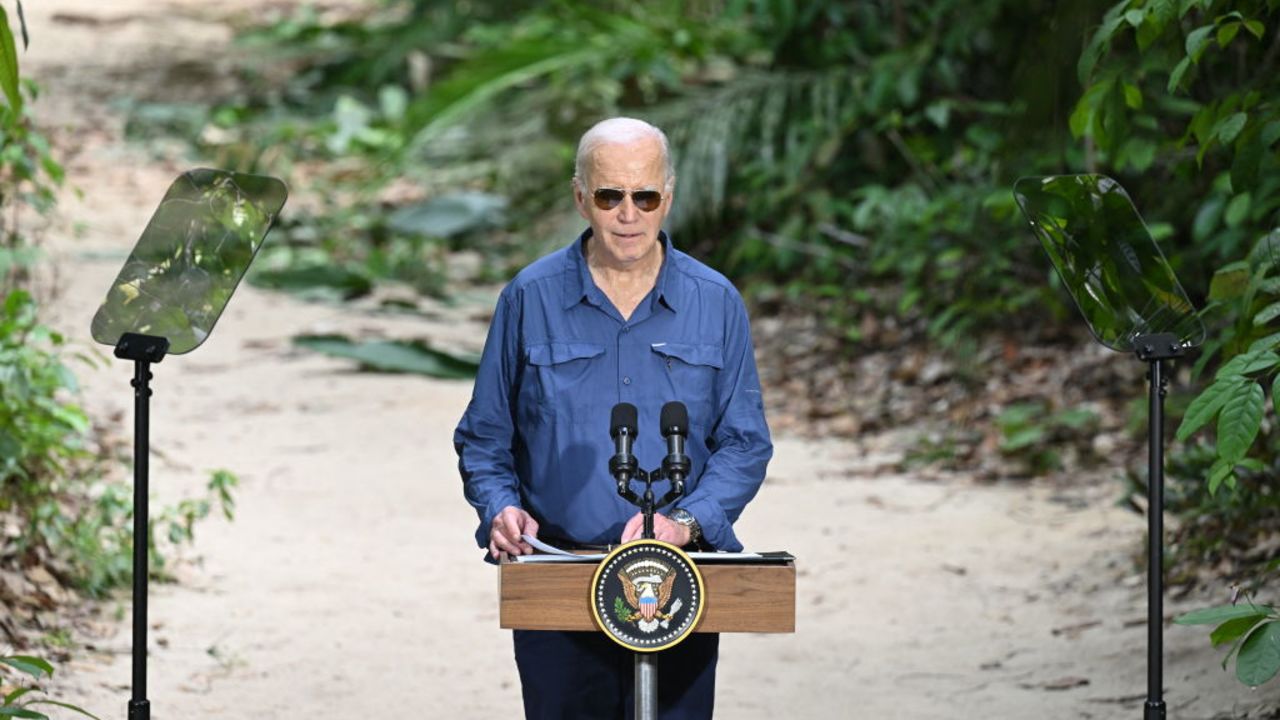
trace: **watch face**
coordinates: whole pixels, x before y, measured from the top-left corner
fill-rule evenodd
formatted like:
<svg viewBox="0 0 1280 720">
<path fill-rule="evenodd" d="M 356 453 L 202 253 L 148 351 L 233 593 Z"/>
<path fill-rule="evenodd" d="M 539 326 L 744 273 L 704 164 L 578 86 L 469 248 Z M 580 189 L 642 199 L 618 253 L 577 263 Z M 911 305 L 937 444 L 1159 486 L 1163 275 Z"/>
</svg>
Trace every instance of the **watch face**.
<svg viewBox="0 0 1280 720">
<path fill-rule="evenodd" d="M 677 509 L 668 516 L 672 521 L 687 528 L 690 533 L 690 542 L 695 542 L 700 538 L 701 534 L 700 527 L 696 519 L 688 511 L 681 509 Z"/>
</svg>

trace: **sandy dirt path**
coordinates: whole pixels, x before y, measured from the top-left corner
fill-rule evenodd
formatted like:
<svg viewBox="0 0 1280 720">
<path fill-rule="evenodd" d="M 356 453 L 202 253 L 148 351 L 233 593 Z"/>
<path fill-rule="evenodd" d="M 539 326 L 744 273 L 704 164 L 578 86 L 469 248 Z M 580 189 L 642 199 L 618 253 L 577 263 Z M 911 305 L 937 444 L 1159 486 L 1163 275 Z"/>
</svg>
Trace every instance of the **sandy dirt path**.
<svg viewBox="0 0 1280 720">
<path fill-rule="evenodd" d="M 210 521 L 198 529 L 199 563 L 182 569 L 182 583 L 153 588 L 150 697 L 157 720 L 191 720 L 246 715 L 257 718 L 467 718 L 519 716 L 519 689 L 507 633 L 497 627 L 495 572 L 472 545 L 473 515 L 462 499 L 449 436 L 471 393 L 469 383 L 355 373 L 346 363 L 293 350 L 290 335 L 319 330 L 425 337 L 444 344 L 475 344 L 484 327 L 466 321 L 392 318 L 242 288 L 205 347 L 155 367 L 152 482 L 158 504 L 198 491 L 212 468 L 230 468 L 242 478 L 235 522 Z M 1138 556 L 1142 519 L 1114 508 L 1111 483 L 978 485 L 967 481 L 925 482 L 875 471 L 893 456 L 883 438 L 848 444 L 781 437 L 765 488 L 738 525 L 750 549 L 789 549 L 800 558 L 797 634 L 724 637 L 717 716 L 733 718 L 1136 718 L 1145 689 L 1145 598 Z M 61 289 L 50 319 L 85 346 L 91 315 L 172 177 L 199 162 L 157 155 L 123 140 L 122 100 L 177 100 L 222 83 L 230 31 L 217 14 L 258 7 L 246 0 L 225 3 L 47 0 L 26 4 L 34 45 L 22 58 L 26 72 L 45 88 L 35 110 L 68 158 L 69 181 L 84 197 L 67 192 L 48 239 Z M 1274 686 L 1250 692 L 1216 668 L 1217 657 L 1200 630 L 1168 629 L 1165 675 L 1170 718 L 1245 717 L 1280 696 Z M 129 692 L 128 599 L 121 598 L 115 631 L 61 671 L 58 692 L 106 717 L 123 717 Z M 130 367 L 117 361 L 82 373 L 87 408 L 101 419 L 131 410 Z M 1204 604 L 1203 597 L 1172 606 L 1170 612 Z"/>
</svg>

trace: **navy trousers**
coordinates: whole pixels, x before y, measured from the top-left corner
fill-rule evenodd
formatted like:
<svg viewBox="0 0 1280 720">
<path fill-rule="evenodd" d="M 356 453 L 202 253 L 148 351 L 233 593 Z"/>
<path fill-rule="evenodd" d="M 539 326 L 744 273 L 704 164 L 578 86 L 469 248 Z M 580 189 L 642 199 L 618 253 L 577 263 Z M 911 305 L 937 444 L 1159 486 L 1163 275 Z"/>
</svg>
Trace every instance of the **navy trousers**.
<svg viewBox="0 0 1280 720">
<path fill-rule="evenodd" d="M 599 632 L 516 631 L 514 635 L 514 651 L 521 681 L 526 720 L 632 720 L 634 708 L 634 654 Z M 712 717 L 715 689 L 715 670 L 718 657 L 718 634 L 694 633 L 671 649 L 658 653 L 659 716 L 663 720 L 705 720 Z"/>
</svg>

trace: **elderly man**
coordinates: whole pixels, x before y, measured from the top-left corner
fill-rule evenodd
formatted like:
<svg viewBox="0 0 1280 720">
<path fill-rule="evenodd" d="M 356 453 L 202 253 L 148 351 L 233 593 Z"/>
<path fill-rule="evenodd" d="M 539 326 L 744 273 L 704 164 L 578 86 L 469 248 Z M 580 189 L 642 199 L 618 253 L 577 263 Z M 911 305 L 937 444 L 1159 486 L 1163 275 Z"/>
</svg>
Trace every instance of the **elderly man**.
<svg viewBox="0 0 1280 720">
<path fill-rule="evenodd" d="M 743 548 L 731 526 L 759 488 L 772 453 L 745 308 L 739 294 L 723 276 L 674 248 L 661 227 L 671 207 L 675 181 L 665 135 L 644 121 L 618 117 L 597 123 L 580 140 L 573 183 L 575 203 L 590 227 L 569 245 L 525 267 L 501 293 L 485 345 L 473 396 L 454 436 L 466 497 L 480 517 L 476 539 L 492 560 L 532 552 L 523 534 L 576 548 L 630 541 L 642 535 L 642 518 L 636 508 L 617 495 L 607 464 L 614 447 L 608 432 L 613 405 L 625 401 L 637 406 L 640 432 L 633 450 L 642 468 L 658 467 L 666 449 L 659 432 L 659 409 L 668 401 L 682 401 L 689 409 L 688 453 L 693 465 L 685 496 L 654 521 L 656 538 L 680 546 L 735 551 Z M 601 633 L 515 631 L 514 642 L 527 718 L 614 718 L 628 716 L 632 706 L 633 656 Z M 704 718 L 712 715 L 718 635 L 697 633 L 660 656 L 659 707 L 663 718 Z M 668 490 L 663 480 L 654 486 L 659 496 Z"/>
</svg>

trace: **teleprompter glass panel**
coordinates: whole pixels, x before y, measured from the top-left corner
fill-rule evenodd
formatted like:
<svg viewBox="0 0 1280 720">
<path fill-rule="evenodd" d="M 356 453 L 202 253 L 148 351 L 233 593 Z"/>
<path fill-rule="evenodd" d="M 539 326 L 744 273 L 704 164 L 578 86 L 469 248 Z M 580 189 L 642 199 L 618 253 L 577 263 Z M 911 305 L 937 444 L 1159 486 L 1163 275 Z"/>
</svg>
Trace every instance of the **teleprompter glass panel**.
<svg viewBox="0 0 1280 720">
<path fill-rule="evenodd" d="M 1173 333 L 1187 347 L 1199 345 L 1205 338 L 1205 327 L 1122 186 L 1107 176 L 1095 174 L 1023 178 L 1014 185 L 1015 198 L 1078 306 L 1095 338 L 1106 347 L 1121 351 L 1134 351 L 1137 336 L 1159 333 Z"/>
<path fill-rule="evenodd" d="M 199 346 L 207 338 L 286 200 L 287 191 L 283 183 L 276 178 L 197 168 L 181 175 L 172 183 L 91 323 L 94 340 L 114 347 L 124 333 L 132 332 L 168 338 L 170 354 L 183 354 Z"/>
</svg>

